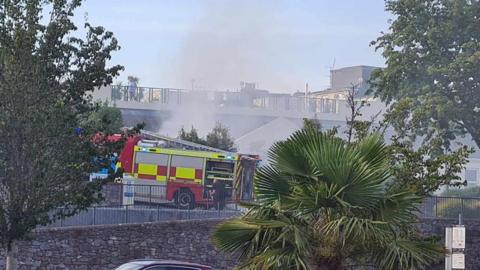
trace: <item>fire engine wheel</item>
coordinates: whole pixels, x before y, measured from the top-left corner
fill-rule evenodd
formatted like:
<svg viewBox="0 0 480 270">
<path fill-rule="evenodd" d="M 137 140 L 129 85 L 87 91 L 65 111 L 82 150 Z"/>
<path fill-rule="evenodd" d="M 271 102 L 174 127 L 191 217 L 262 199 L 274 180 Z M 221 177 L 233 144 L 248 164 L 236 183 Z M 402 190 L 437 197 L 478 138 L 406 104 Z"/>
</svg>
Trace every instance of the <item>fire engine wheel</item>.
<svg viewBox="0 0 480 270">
<path fill-rule="evenodd" d="M 179 208 L 186 209 L 192 209 L 195 207 L 195 203 L 194 196 L 191 191 L 187 189 L 188 190 L 179 190 L 176 195 L 175 198 L 175 203 Z"/>
</svg>

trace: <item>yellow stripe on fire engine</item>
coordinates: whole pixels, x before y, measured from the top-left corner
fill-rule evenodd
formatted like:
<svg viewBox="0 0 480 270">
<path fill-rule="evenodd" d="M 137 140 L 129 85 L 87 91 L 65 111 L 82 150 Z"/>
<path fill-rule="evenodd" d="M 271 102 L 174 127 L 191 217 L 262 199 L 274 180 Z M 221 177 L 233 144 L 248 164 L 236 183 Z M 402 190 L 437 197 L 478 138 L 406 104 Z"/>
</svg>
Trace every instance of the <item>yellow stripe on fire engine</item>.
<svg viewBox="0 0 480 270">
<path fill-rule="evenodd" d="M 156 175 L 157 173 L 157 165 L 155 164 L 138 164 L 138 174 L 152 175 Z"/>
<path fill-rule="evenodd" d="M 145 147 L 135 146 L 134 149 L 135 152 L 143 151 L 144 152 L 156 153 L 174 155 L 178 155 L 196 157 L 200 157 L 216 159 L 233 160 L 237 160 L 239 159 L 238 154 L 232 153 L 230 155 L 228 154 L 212 152 L 202 151 L 194 151 L 174 149 L 157 148 L 151 147 Z"/>
<path fill-rule="evenodd" d="M 165 182 L 166 180 L 166 176 L 157 175 L 156 178 L 157 181 L 161 182 Z"/>
<path fill-rule="evenodd" d="M 192 179 L 192 181 L 195 177 L 195 168 L 194 168 L 176 167 L 176 176 L 177 178 Z"/>
</svg>

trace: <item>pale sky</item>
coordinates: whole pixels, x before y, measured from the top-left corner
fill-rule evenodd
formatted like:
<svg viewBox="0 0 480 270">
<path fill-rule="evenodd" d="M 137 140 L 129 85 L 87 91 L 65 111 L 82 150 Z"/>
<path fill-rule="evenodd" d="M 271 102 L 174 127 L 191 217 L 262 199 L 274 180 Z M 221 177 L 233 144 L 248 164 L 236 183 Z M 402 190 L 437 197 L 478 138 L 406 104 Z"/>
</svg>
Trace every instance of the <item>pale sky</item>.
<svg viewBox="0 0 480 270">
<path fill-rule="evenodd" d="M 329 87 L 329 70 L 335 60 L 335 68 L 356 65 L 383 66 L 384 59 L 368 44 L 382 32 L 388 30 L 388 20 L 392 16 L 384 11 L 384 0 L 314 0 L 310 1 L 278 0 L 93 0 L 86 0 L 81 8 L 77 10 L 77 22 L 82 23 L 87 12 L 88 21 L 95 25 L 101 25 L 114 32 L 123 49 L 113 55 L 112 63 L 125 65 L 125 70 L 117 80 L 125 83 L 127 75 L 134 75 L 140 78 L 140 85 L 157 87 L 190 88 L 193 79 L 195 88 L 216 90 L 237 89 L 240 81 L 256 82 L 259 88 L 280 92 L 292 92 L 303 88 L 307 81 L 313 91 Z"/>
</svg>

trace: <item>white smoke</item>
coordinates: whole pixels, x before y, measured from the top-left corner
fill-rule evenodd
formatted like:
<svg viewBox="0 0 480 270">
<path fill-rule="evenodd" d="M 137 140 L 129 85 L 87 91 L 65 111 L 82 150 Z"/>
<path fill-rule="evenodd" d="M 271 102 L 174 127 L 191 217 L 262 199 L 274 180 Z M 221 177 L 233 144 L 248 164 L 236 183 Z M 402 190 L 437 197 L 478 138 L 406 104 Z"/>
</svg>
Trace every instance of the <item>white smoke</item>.
<svg viewBox="0 0 480 270">
<path fill-rule="evenodd" d="M 165 121 L 161 124 L 161 128 L 159 132 L 161 134 L 172 137 L 177 137 L 179 130 L 183 127 L 189 132 L 192 126 L 197 130 L 200 136 L 204 136 L 215 126 L 214 111 L 210 108 L 206 107 L 199 102 L 193 101 L 175 108 L 170 111 L 170 117 Z"/>
<path fill-rule="evenodd" d="M 295 56 L 298 50 L 293 39 L 298 29 L 293 29 L 288 17 L 281 11 L 286 9 L 281 2 L 273 5 L 259 1 L 213 1 L 208 3 L 204 13 L 192 25 L 183 45 L 173 59 L 168 77 L 175 78 L 174 86 L 192 89 L 192 79 L 194 91 L 209 90 L 238 90 L 240 81 L 255 82 L 260 89 L 269 89 L 273 92 L 291 92 L 304 87 L 304 78 L 300 78 L 295 72 Z M 210 107 L 202 98 L 189 100 L 188 107 L 184 104 L 172 111 L 171 117 L 163 123 L 160 132 L 165 135 L 176 136 L 182 126 L 189 131 L 192 125 L 199 131 L 199 135 L 204 136 L 211 130 L 217 120 L 215 116 L 215 108 Z M 249 130 L 258 127 L 259 123 L 221 121 L 228 128 L 236 128 L 242 124 L 242 130 Z"/>
<path fill-rule="evenodd" d="M 191 88 L 191 81 L 194 80 L 194 88 L 225 90 L 235 88 L 240 81 L 256 82 L 260 88 L 269 88 L 278 91 L 291 91 L 303 87 L 302 79 L 291 78 L 292 49 L 291 37 L 294 36 L 289 26 L 288 18 L 281 14 L 279 5 L 270 5 L 257 1 L 219 1 L 217 2 L 209 2 L 209 7 L 205 12 L 193 25 L 182 47 L 175 58 L 171 72 L 179 85 Z"/>
</svg>

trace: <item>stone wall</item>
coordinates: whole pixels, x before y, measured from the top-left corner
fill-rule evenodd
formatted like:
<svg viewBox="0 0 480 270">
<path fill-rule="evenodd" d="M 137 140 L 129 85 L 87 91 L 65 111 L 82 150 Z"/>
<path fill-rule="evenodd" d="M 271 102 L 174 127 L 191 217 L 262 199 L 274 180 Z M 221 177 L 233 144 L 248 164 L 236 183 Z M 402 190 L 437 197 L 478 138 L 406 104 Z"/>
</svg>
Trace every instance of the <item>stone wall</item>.
<svg viewBox="0 0 480 270">
<path fill-rule="evenodd" d="M 29 241 L 19 241 L 15 248 L 20 270 L 33 269 L 43 269 L 54 270 L 58 269 L 85 270 L 115 269 L 119 265 L 130 260 L 140 258 L 149 258 L 170 259 L 194 262 L 209 265 L 216 269 L 231 269 L 234 264 L 232 258 L 214 250 L 210 240 L 210 232 L 221 220 L 189 220 L 139 224 L 109 225 L 47 229 L 40 229 L 32 233 L 29 237 Z M 4 253 L 0 251 L 0 270 L 4 264 Z"/>
<path fill-rule="evenodd" d="M 465 249 L 466 269 L 480 269 L 480 256 L 477 254 L 480 254 L 480 220 L 466 220 L 463 222 L 466 228 L 466 247 Z M 440 244 L 444 245 L 445 241 L 444 237 L 445 235 L 445 228 L 458 224 L 458 220 L 450 219 L 423 219 L 419 225 L 421 232 L 425 235 L 436 235 L 442 237 Z M 439 264 L 430 269 L 441 270 L 445 269 L 445 263 L 443 259 Z"/>
<path fill-rule="evenodd" d="M 209 265 L 216 269 L 231 269 L 235 261 L 229 256 L 215 251 L 210 240 L 211 230 L 222 220 L 216 219 L 208 220 L 194 220 L 159 222 L 153 223 L 75 227 L 44 229 L 37 230 L 29 235 L 30 240 L 18 242 L 15 249 L 20 266 L 20 270 L 33 269 L 45 269 L 50 270 L 63 269 L 80 270 L 87 269 L 100 270 L 113 269 L 117 266 L 127 261 L 138 258 L 148 258 L 171 259 L 195 262 Z M 466 229 L 466 269 L 480 269 L 480 221 L 468 220 L 464 222 Z M 455 225 L 457 220 L 441 219 L 423 219 L 419 225 L 421 232 L 425 235 L 431 235 L 444 236 L 445 227 Z M 0 270 L 4 264 L 4 253 L 0 249 Z M 429 269 L 444 269 L 444 261 Z M 441 240 L 442 245 L 445 240 Z"/>
</svg>

